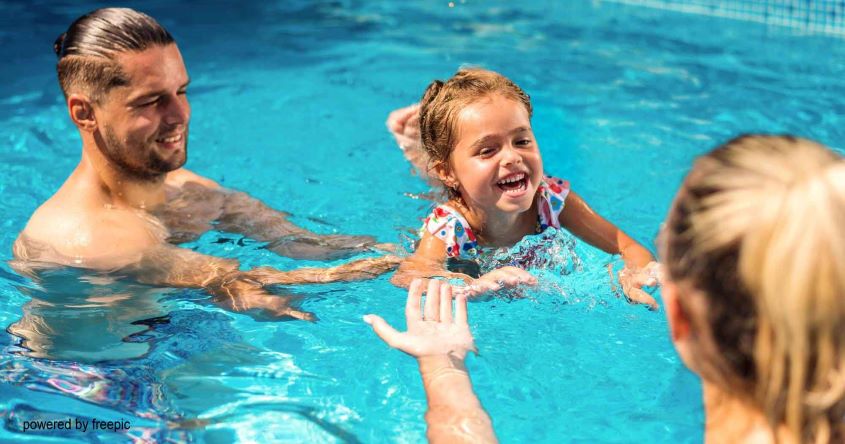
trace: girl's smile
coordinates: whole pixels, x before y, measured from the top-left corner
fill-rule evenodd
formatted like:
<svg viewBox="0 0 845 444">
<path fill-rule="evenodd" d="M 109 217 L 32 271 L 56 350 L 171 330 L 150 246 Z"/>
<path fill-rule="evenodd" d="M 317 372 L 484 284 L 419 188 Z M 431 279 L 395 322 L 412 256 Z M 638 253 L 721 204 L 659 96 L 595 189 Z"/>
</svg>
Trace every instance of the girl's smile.
<svg viewBox="0 0 845 444">
<path fill-rule="evenodd" d="M 528 211 L 531 207 L 543 174 L 542 160 L 531 129 L 529 115 L 524 105 L 517 101 L 498 94 L 492 94 L 465 107 L 459 114 L 457 128 L 458 140 L 449 162 L 449 171 L 442 171 L 444 183 L 457 186 L 464 201 L 468 206 L 488 214 L 495 213 L 514 215 Z"/>
</svg>

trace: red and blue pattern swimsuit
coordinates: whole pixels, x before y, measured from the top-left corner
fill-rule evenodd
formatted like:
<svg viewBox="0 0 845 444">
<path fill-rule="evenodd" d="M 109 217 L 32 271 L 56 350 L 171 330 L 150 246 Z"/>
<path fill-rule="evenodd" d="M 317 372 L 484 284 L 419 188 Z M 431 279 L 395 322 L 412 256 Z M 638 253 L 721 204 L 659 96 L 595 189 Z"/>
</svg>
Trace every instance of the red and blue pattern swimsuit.
<svg viewBox="0 0 845 444">
<path fill-rule="evenodd" d="M 434 208 L 433 212 L 425 219 L 420 235 L 427 231 L 445 243 L 447 257 L 475 258 L 478 254 L 476 237 L 466 219 L 456 210 L 442 203 Z M 568 181 L 545 175 L 538 188 L 536 198 L 538 209 L 538 219 L 535 234 L 543 233 L 549 226 L 560 229 L 559 216 L 565 205 L 565 200 L 570 190 Z"/>
</svg>

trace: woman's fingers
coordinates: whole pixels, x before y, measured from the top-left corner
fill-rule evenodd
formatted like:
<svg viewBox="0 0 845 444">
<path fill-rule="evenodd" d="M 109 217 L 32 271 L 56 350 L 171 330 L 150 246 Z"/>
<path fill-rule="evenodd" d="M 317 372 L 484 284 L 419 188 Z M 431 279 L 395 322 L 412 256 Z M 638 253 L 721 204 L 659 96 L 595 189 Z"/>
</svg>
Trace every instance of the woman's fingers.
<svg viewBox="0 0 845 444">
<path fill-rule="evenodd" d="M 370 314 L 363 317 L 364 321 L 371 326 L 376 334 L 386 343 L 391 347 L 406 351 L 403 349 L 404 343 L 403 338 L 404 338 L 403 334 L 396 330 L 391 326 L 382 318 L 379 316 Z"/>
<path fill-rule="evenodd" d="M 463 326 L 468 324 L 467 299 L 465 295 L 459 295 L 455 297 L 455 313 L 454 320 L 456 324 Z"/>
<path fill-rule="evenodd" d="M 433 279 L 430 279 L 428 285 L 424 307 L 424 315 L 423 319 L 426 321 L 439 321 L 440 315 L 440 300 L 439 293 L 441 281 Z"/>
<path fill-rule="evenodd" d="M 409 286 L 408 295 L 406 302 L 406 320 L 408 327 L 413 323 L 418 322 L 422 319 L 421 308 L 420 309 L 424 281 L 421 279 L 414 279 Z"/>
<path fill-rule="evenodd" d="M 443 323 L 452 323 L 453 318 L 452 311 L 452 286 L 448 284 L 441 284 L 439 294 L 440 302 L 440 315 L 439 320 Z"/>
</svg>

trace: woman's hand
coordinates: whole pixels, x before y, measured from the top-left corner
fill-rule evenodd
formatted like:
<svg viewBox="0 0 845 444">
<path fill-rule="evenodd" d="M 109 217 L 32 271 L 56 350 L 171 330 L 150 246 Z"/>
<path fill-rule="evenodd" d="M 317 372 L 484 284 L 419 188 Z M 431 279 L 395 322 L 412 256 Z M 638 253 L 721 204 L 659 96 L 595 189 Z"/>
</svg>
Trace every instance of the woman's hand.
<svg viewBox="0 0 845 444">
<path fill-rule="evenodd" d="M 650 310 L 658 310 L 658 305 L 655 299 L 641 288 L 645 286 L 656 286 L 663 280 L 660 275 L 661 267 L 657 262 L 652 261 L 643 267 L 637 267 L 633 265 L 626 265 L 618 274 L 620 285 L 625 296 L 632 302 L 648 305 Z"/>
<path fill-rule="evenodd" d="M 390 346 L 406 353 L 418 359 L 437 356 L 443 356 L 463 361 L 468 351 L 476 351 L 474 341 L 468 326 L 466 297 L 462 295 L 455 296 L 454 314 L 452 305 L 453 297 L 452 286 L 445 282 L 437 280 L 429 280 L 424 307 L 421 312 L 420 304 L 423 292 L 424 280 L 416 279 L 410 285 L 405 309 L 407 328 L 407 332 L 400 332 L 396 330 L 380 317 L 372 314 L 364 316 L 364 321 L 371 325 L 376 334 Z"/>
</svg>

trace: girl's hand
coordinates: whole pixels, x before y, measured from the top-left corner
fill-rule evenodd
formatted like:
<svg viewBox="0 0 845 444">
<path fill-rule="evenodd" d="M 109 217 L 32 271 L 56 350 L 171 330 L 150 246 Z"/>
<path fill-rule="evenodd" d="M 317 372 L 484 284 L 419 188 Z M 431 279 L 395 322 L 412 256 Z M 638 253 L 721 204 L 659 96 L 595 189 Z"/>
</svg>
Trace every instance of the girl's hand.
<svg viewBox="0 0 845 444">
<path fill-rule="evenodd" d="M 461 292 L 468 297 L 475 297 L 491 291 L 496 291 L 505 288 L 514 288 L 520 285 L 536 285 L 537 281 L 535 277 L 525 270 L 512 266 L 506 266 L 487 273 L 475 280 Z"/>
<path fill-rule="evenodd" d="M 658 305 L 656 300 L 642 289 L 643 286 L 657 286 L 662 280 L 661 271 L 661 267 L 657 262 L 651 261 L 645 267 L 637 268 L 633 266 L 627 265 L 618 274 L 620 285 L 625 296 L 632 302 L 648 305 L 650 310 L 658 310 Z"/>
<path fill-rule="evenodd" d="M 426 295 L 424 308 L 421 313 L 420 305 L 425 280 L 415 279 L 410 285 L 406 306 L 406 316 L 407 332 L 400 332 L 391 327 L 383 318 L 372 314 L 364 316 L 364 321 L 371 325 L 376 334 L 391 347 L 398 349 L 418 359 L 436 356 L 445 356 L 463 361 L 468 351 L 477 351 L 468 325 L 466 296 L 460 295 L 455 297 L 455 308 L 453 313 L 452 302 L 453 298 L 451 284 L 437 280 L 429 280 Z"/>
<path fill-rule="evenodd" d="M 419 116 L 420 108 L 419 103 L 395 110 L 389 114 L 386 124 L 389 130 L 395 138 L 398 144 L 403 151 L 414 150 L 421 150 L 422 148 L 419 121 Z"/>
</svg>

